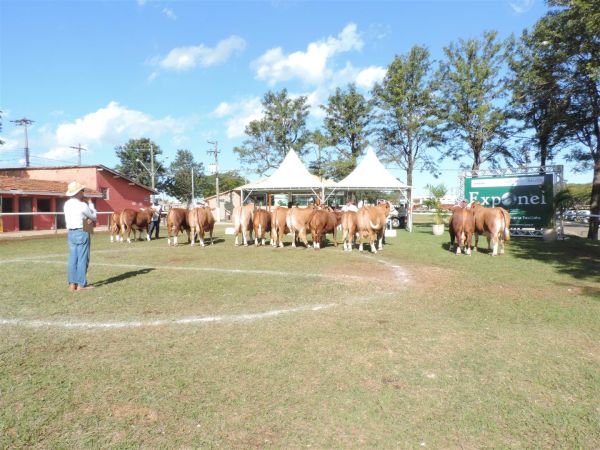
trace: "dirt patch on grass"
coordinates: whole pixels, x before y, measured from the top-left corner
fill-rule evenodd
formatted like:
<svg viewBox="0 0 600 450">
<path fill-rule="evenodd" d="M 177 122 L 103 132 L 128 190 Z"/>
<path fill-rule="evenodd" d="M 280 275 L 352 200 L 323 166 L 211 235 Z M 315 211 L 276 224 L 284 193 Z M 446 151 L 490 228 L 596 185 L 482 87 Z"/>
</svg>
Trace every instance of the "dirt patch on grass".
<svg viewBox="0 0 600 450">
<path fill-rule="evenodd" d="M 455 281 L 459 281 L 463 276 L 460 272 L 455 270 L 433 266 L 411 266 L 408 270 L 409 273 L 414 282 L 421 288 L 426 289 L 438 289 L 442 286 L 446 285 Z"/>
<path fill-rule="evenodd" d="M 133 419 L 137 422 L 146 424 L 155 423 L 158 419 L 158 415 L 157 411 L 144 407 L 137 406 L 130 404 L 112 405 L 111 412 L 113 417 L 124 419 Z"/>
</svg>

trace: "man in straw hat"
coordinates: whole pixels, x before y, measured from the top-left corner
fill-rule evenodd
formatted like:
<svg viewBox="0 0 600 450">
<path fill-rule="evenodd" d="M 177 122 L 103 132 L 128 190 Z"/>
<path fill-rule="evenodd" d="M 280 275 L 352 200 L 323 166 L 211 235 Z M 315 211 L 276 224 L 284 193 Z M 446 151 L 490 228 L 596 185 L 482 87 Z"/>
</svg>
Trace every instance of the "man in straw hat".
<svg viewBox="0 0 600 450">
<path fill-rule="evenodd" d="M 74 180 L 73 182 L 69 183 L 66 195 L 71 198 L 65 202 L 64 207 L 65 220 L 68 231 L 69 258 L 68 263 L 68 277 L 69 289 L 72 291 L 88 290 L 93 288 L 92 284 L 88 286 L 86 277 L 90 254 L 90 235 L 83 229 L 85 221 L 96 221 L 96 211 L 90 199 L 87 204 L 83 201 L 84 195 L 84 186 Z"/>
</svg>

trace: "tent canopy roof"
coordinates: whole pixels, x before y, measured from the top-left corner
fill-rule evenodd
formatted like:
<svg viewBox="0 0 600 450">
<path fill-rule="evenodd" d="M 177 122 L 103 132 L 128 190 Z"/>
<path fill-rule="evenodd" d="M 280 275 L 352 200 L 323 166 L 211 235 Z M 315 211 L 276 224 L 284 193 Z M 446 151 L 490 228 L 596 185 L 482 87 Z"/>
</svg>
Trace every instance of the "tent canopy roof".
<svg viewBox="0 0 600 450">
<path fill-rule="evenodd" d="M 385 168 L 376 155 L 372 147 L 368 147 L 367 151 L 363 159 L 353 171 L 346 177 L 335 185 L 335 189 L 358 190 L 404 190 L 410 187 L 402 182 L 395 177 Z"/>
<path fill-rule="evenodd" d="M 308 171 L 294 150 L 290 149 L 281 164 L 272 175 L 259 181 L 241 186 L 240 189 L 247 190 L 266 190 L 270 191 L 283 190 L 306 190 L 321 189 L 322 186 L 331 187 L 334 183 L 325 179 L 322 180 Z"/>
</svg>

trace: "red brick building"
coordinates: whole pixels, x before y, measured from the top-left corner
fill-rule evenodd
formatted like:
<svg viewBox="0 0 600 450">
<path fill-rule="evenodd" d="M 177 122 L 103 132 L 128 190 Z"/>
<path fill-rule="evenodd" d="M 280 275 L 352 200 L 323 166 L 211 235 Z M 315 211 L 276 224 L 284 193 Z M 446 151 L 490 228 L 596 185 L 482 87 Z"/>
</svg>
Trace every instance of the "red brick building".
<svg viewBox="0 0 600 450">
<path fill-rule="evenodd" d="M 0 197 L 3 231 L 35 230 L 64 228 L 63 206 L 67 198 L 64 194 L 66 192 L 68 183 L 75 180 L 87 187 L 86 193 L 93 198 L 98 212 L 98 225 L 107 225 L 112 211 L 128 208 L 137 209 L 150 205 L 152 195 L 155 191 L 130 179 L 119 173 L 102 165 L 92 166 L 71 166 L 32 168 L 0 168 Z M 14 216 L 6 216 L 5 213 L 24 213 L 22 212 L 45 213 L 41 214 Z"/>
</svg>

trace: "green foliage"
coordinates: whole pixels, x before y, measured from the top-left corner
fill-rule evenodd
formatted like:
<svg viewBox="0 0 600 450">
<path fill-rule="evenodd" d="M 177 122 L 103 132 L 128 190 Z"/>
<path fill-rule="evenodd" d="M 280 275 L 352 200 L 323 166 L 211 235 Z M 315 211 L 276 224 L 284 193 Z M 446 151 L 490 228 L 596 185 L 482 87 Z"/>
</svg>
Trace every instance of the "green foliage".
<svg viewBox="0 0 600 450">
<path fill-rule="evenodd" d="M 114 169 L 123 174 L 129 178 L 139 183 L 149 187 L 152 185 L 151 174 L 148 172 L 152 170 L 151 153 L 151 144 L 153 148 L 154 158 L 155 184 L 157 190 L 162 190 L 164 187 L 164 178 L 166 171 L 164 167 L 157 158 L 163 153 L 159 146 L 148 138 L 141 138 L 139 139 L 130 139 L 126 144 L 117 146 L 115 150 L 120 162 Z M 144 165 L 136 160 L 141 160 Z"/>
<path fill-rule="evenodd" d="M 425 187 L 429 192 L 430 198 L 426 199 L 423 204 L 434 211 L 434 219 L 436 224 L 442 224 L 445 210 L 446 209 L 442 208 L 441 199 L 447 194 L 447 189 L 444 184 L 434 185 L 429 184 Z"/>
<path fill-rule="evenodd" d="M 290 149 L 294 149 L 300 158 L 308 152 L 306 146 L 310 141 L 311 135 L 306 126 L 306 120 L 309 113 L 309 107 L 307 103 L 307 97 L 301 96 L 294 98 L 289 97 L 287 89 L 277 92 L 267 92 L 262 101 L 264 118 L 252 121 L 246 126 L 245 133 L 248 137 L 240 147 L 235 147 L 234 151 L 238 156 L 240 162 L 247 169 L 252 170 L 261 175 L 270 170 L 278 167 Z"/>
<path fill-rule="evenodd" d="M 539 160 L 540 165 L 544 166 L 554 158 L 557 149 L 565 133 L 565 121 L 564 112 L 569 100 L 561 90 L 559 81 L 555 78 L 553 73 L 554 59 L 553 54 L 548 52 L 546 43 L 536 39 L 534 35 L 524 31 L 520 40 L 515 46 L 515 50 L 511 53 L 510 64 L 513 76 L 510 80 L 510 86 L 512 90 L 512 105 L 514 117 L 522 122 L 524 130 L 531 129 L 535 132 L 532 137 L 526 138 L 524 144 L 536 148 L 536 156 Z"/>
<path fill-rule="evenodd" d="M 248 183 L 247 179 L 240 175 L 238 171 L 233 170 L 222 173 L 219 173 L 219 191 L 222 193 L 231 190 Z M 215 175 L 203 176 L 201 183 L 201 190 L 205 198 L 216 195 L 216 184 Z"/>
<path fill-rule="evenodd" d="M 195 162 L 192 154 L 189 150 L 179 149 L 176 154 L 175 160 L 169 165 L 169 176 L 165 188 L 166 192 L 171 196 L 176 198 L 183 203 L 189 203 L 192 199 L 192 168 L 194 176 L 194 195 L 198 198 L 204 179 L 204 167 L 202 163 Z"/>
<path fill-rule="evenodd" d="M 377 120 L 379 127 L 377 131 L 383 159 L 406 170 L 407 176 L 407 184 L 412 186 L 413 172 L 417 163 L 421 163 L 423 168 L 431 172 L 436 173 L 436 161 L 428 151 L 442 143 L 442 137 L 439 131 L 440 121 L 440 112 L 439 102 L 434 95 L 436 84 L 429 74 L 431 65 L 428 51 L 425 47 L 414 46 L 407 55 L 397 56 L 388 67 L 386 76 L 381 85 L 376 84 L 372 92 L 378 109 Z"/>
<path fill-rule="evenodd" d="M 538 21 L 532 33 L 532 39 L 543 46 L 540 57 L 548 67 L 553 80 L 561 89 L 560 95 L 569 100 L 564 109 L 565 140 L 574 144 L 567 158 L 576 163 L 578 170 L 593 170 L 593 180 L 590 205 L 592 214 L 600 214 L 600 42 L 598 31 L 600 27 L 600 9 L 597 2 L 586 0 L 550 0 L 551 11 Z M 588 238 L 598 239 L 599 220 L 590 218 Z"/>
<path fill-rule="evenodd" d="M 320 105 L 326 114 L 324 121 L 324 135 L 321 135 L 327 144 L 334 147 L 335 151 L 329 155 L 325 170 L 330 178 L 340 180 L 349 174 L 356 166 L 357 160 L 362 154 L 369 143 L 370 126 L 372 117 L 373 103 L 357 91 L 355 84 L 350 84 L 345 91 L 338 87 L 333 95 L 329 96 L 327 105 Z"/>
<path fill-rule="evenodd" d="M 508 110 L 504 103 L 509 89 L 508 83 L 502 76 L 509 51 L 506 43 L 498 42 L 496 31 L 489 31 L 484 33 L 482 40 L 472 39 L 452 43 L 444 49 L 445 59 L 441 64 L 438 75 L 441 89 L 440 100 L 443 104 L 445 124 L 445 130 L 451 144 L 445 154 L 457 160 L 465 156 L 472 158 L 472 170 L 478 170 L 482 164 L 487 163 L 494 167 L 498 165 L 501 158 L 507 161 L 513 159 L 506 143 L 511 133 Z"/>
</svg>

